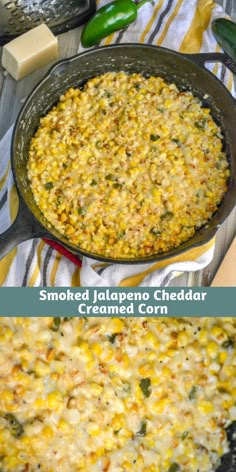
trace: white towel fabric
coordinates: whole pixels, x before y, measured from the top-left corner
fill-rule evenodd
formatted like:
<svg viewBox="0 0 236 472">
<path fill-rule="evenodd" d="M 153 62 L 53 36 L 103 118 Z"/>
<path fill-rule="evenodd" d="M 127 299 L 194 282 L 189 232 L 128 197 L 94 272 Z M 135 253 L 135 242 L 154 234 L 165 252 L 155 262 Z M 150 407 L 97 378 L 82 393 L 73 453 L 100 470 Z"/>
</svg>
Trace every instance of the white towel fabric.
<svg viewBox="0 0 236 472">
<path fill-rule="evenodd" d="M 211 22 L 214 18 L 226 16 L 221 7 L 210 0 L 156 0 L 154 6 L 150 3 L 145 4 L 139 11 L 137 20 L 127 28 L 112 35 L 101 42 L 102 45 L 117 43 L 137 42 L 164 46 L 171 49 L 187 53 L 220 51 L 211 29 Z M 0 262 L 0 286 L 7 286 L 117 286 L 128 277 L 132 277 L 151 269 L 151 264 L 133 265 L 120 265 L 116 264 L 104 266 L 91 259 L 82 258 L 82 270 L 38 238 L 20 244 Z M 10 224 L 14 214 L 15 197 L 12 174 L 9 164 L 12 127 L 0 143 L 0 229 L 2 233 Z M 142 286 L 155 286 L 166 285 L 175 276 L 184 271 L 195 271 L 206 267 L 212 259 L 214 251 L 214 243 L 202 254 L 198 253 L 194 260 L 186 260 L 186 254 L 181 261 L 175 262 L 145 275 L 138 284 Z M 220 64 L 209 65 L 213 71 L 225 84 L 234 95 L 233 75 Z M 108 3 L 108 0 L 98 2 L 98 7 Z M 84 51 L 80 45 L 78 52 Z M 131 280 L 130 285 L 136 285 Z"/>
<path fill-rule="evenodd" d="M 83 258 L 83 262 L 80 274 L 81 285 L 85 287 L 86 286 L 107 287 L 118 286 L 122 280 L 141 273 L 151 268 L 154 264 L 139 264 L 132 266 L 112 264 L 104 268 L 100 265 L 95 263 L 91 258 Z M 168 285 L 171 280 L 183 272 L 197 271 L 207 266 L 213 258 L 214 248 L 214 243 L 211 247 L 194 261 L 185 261 L 172 263 L 145 276 L 141 283 L 138 285 L 141 287 L 155 287 Z"/>
</svg>

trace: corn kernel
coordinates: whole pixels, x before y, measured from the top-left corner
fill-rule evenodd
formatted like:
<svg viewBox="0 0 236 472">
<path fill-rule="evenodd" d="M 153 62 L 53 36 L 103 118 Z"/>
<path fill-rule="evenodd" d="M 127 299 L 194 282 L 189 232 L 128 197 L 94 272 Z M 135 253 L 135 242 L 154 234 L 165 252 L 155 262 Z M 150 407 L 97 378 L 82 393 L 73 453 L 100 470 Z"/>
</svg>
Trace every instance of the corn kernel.
<svg viewBox="0 0 236 472">
<path fill-rule="evenodd" d="M 1 396 L 1 400 L 7 404 L 7 405 L 13 401 L 14 399 L 14 395 L 12 391 L 7 389 L 6 389 L 2 391 Z"/>
<path fill-rule="evenodd" d="M 222 401 L 222 404 L 223 408 L 227 409 L 232 407 L 234 404 L 234 400 L 231 398 L 227 399 L 226 399 Z"/>
<path fill-rule="evenodd" d="M 203 400 L 198 402 L 197 407 L 199 409 L 202 414 L 209 414 L 213 412 L 214 411 L 214 407 L 211 401 Z"/>
<path fill-rule="evenodd" d="M 90 436 L 95 436 L 99 435 L 101 431 L 99 427 L 96 423 L 92 422 L 90 422 L 87 426 L 87 430 L 88 434 L 92 435 Z"/>
<path fill-rule="evenodd" d="M 103 350 L 102 346 L 98 343 L 96 343 L 98 342 L 94 343 L 91 345 L 91 349 L 93 353 L 99 356 L 102 354 Z"/>
<path fill-rule="evenodd" d="M 66 432 L 65 433 L 70 431 L 70 426 L 67 421 L 65 421 L 62 417 L 59 421 L 57 426 L 59 430 L 64 431 L 62 432 Z"/>
<path fill-rule="evenodd" d="M 41 360 L 37 359 L 34 364 L 34 369 L 37 375 L 42 376 L 48 375 L 50 372 L 50 365 Z"/>
<path fill-rule="evenodd" d="M 101 360 L 107 362 L 111 361 L 114 356 L 114 352 L 112 348 L 112 347 L 107 346 L 103 351 L 100 356 Z"/>
<path fill-rule="evenodd" d="M 160 345 L 160 343 L 156 335 L 151 331 L 150 331 L 144 336 L 144 340 L 145 344 L 147 342 L 149 343 L 154 347 L 158 349 Z"/>
<path fill-rule="evenodd" d="M 208 333 L 206 329 L 202 329 L 199 334 L 199 340 L 201 345 L 205 346 L 207 344 L 208 338 Z"/>
<path fill-rule="evenodd" d="M 178 333 L 178 344 L 179 346 L 183 346 L 183 347 L 187 346 L 188 342 L 189 342 L 189 338 L 186 332 L 184 331 L 182 331 Z"/>
<path fill-rule="evenodd" d="M 45 426 L 42 431 L 41 434 L 44 439 L 52 439 L 53 437 L 53 431 L 51 427 L 49 426 Z"/>
<path fill-rule="evenodd" d="M 38 398 L 34 401 L 33 406 L 37 411 L 37 409 L 41 409 L 45 407 L 45 400 L 42 398 Z"/>
<path fill-rule="evenodd" d="M 58 391 L 52 391 L 54 392 L 50 392 L 47 396 L 47 400 L 48 406 L 50 409 L 54 409 L 58 407 L 61 403 L 63 400 L 62 394 Z"/>
<path fill-rule="evenodd" d="M 127 461 L 124 461 L 123 463 L 122 461 L 121 468 L 122 466 L 125 471 L 128 470 L 132 470 L 133 464 L 132 466 L 131 462 Z"/>
<path fill-rule="evenodd" d="M 105 451 L 104 447 L 100 446 L 102 447 L 98 447 L 96 450 L 96 454 L 99 459 L 101 457 L 104 456 Z"/>
<path fill-rule="evenodd" d="M 124 328 L 124 322 L 119 318 L 113 318 L 108 324 L 107 329 L 110 334 L 114 334 L 122 332 Z"/>
<path fill-rule="evenodd" d="M 152 405 L 152 410 L 156 413 L 158 414 L 163 413 L 164 410 L 166 406 L 170 404 L 171 400 L 167 397 L 165 397 L 157 401 L 155 401 Z"/>
<path fill-rule="evenodd" d="M 227 360 L 228 356 L 228 353 L 225 351 L 221 351 L 223 352 L 220 352 L 218 356 L 218 360 L 220 364 L 225 364 L 223 363 Z"/>
<path fill-rule="evenodd" d="M 113 417 L 112 422 L 112 424 L 114 431 L 117 431 L 121 429 L 124 425 L 125 424 L 124 417 L 122 414 L 117 414 Z"/>
<path fill-rule="evenodd" d="M 211 333 L 213 337 L 217 338 L 221 336 L 223 332 L 223 330 L 220 326 L 214 325 L 211 330 Z"/>
<path fill-rule="evenodd" d="M 231 365 L 227 365 L 223 367 L 224 371 L 225 374 L 229 377 L 234 377 L 236 372 L 236 366 Z"/>
<path fill-rule="evenodd" d="M 213 359 L 217 356 L 219 350 L 219 346 L 216 342 L 212 341 L 210 341 L 206 347 L 206 350 L 209 356 Z"/>
<path fill-rule="evenodd" d="M 100 385 L 93 382 L 89 384 L 89 390 L 93 396 L 99 396 L 103 391 L 103 386 Z"/>
</svg>

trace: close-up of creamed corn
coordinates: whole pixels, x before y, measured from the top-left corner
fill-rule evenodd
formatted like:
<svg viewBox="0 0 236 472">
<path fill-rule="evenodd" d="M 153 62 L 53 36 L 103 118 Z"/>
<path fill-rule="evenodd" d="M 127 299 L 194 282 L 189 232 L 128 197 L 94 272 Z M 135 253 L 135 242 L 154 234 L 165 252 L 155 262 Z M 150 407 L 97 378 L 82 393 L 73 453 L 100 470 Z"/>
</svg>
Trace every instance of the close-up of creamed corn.
<svg viewBox="0 0 236 472">
<path fill-rule="evenodd" d="M 226 429 L 236 418 L 236 318 L 0 318 L 0 470 L 4 472 L 82 472 L 214 472 L 219 465 L 221 456 L 228 452 Z"/>
<path fill-rule="evenodd" d="M 111 72 L 89 79 L 82 89 L 69 89 L 61 96 L 57 105 L 40 120 L 40 125 L 30 143 L 28 166 L 28 176 L 35 200 L 46 220 L 73 244 L 86 252 L 113 258 L 140 258 L 163 253 L 177 247 L 192 237 L 199 228 L 206 224 L 218 208 L 226 192 L 229 168 L 223 145 L 223 137 L 208 108 L 189 91 L 180 91 L 174 83 L 168 84 L 160 77 L 145 77 L 140 74 L 127 75 L 123 72 Z"/>
</svg>

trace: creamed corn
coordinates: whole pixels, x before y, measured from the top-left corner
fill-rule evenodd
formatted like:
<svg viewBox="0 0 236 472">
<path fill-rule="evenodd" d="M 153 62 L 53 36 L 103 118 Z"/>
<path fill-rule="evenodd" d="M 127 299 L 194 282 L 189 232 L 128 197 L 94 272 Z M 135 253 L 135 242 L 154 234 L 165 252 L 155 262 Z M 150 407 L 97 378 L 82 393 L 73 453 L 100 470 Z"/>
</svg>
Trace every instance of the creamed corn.
<svg viewBox="0 0 236 472">
<path fill-rule="evenodd" d="M 197 229 L 206 224 L 217 209 L 226 191 L 229 172 L 226 156 L 222 149 L 222 135 L 209 110 L 189 91 L 181 91 L 173 84 L 168 84 L 160 77 L 145 77 L 139 74 L 128 75 L 123 72 L 105 74 L 88 80 L 83 89 L 70 89 L 60 97 L 59 103 L 43 118 L 30 146 L 28 166 L 28 174 L 35 201 L 48 222 L 67 238 L 69 242 L 78 246 L 85 251 L 104 256 L 116 258 L 130 258 L 143 257 L 165 252 L 176 247 L 193 236 Z"/>
<path fill-rule="evenodd" d="M 225 430 L 236 418 L 236 318 L 112 318 L 57 318 L 57 322 L 50 318 L 0 318 L 0 365 L 0 470 L 4 472 L 171 472 L 214 472 L 220 461 L 220 457 L 229 449 Z"/>
</svg>

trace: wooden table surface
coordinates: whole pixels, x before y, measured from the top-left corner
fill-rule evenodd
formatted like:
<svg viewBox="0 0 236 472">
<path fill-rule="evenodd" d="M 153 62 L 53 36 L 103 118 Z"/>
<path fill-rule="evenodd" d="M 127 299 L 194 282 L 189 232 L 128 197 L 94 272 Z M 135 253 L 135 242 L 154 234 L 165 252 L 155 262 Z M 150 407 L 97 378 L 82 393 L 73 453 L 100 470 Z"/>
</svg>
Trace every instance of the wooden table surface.
<svg viewBox="0 0 236 472">
<path fill-rule="evenodd" d="M 14 81 L 9 75 L 4 74 L 3 70 L 0 65 L 0 140 L 9 127 L 15 120 L 24 100 L 36 84 L 45 73 L 48 67 L 43 68 L 18 82 Z M 236 207 L 219 230 L 216 236 L 216 245 L 213 260 L 208 267 L 200 271 L 184 274 L 173 280 L 170 285 L 173 286 L 209 286 L 236 232 Z M 67 57 L 77 53 L 81 28 L 77 28 L 59 36 L 59 40 L 60 54 L 61 58 Z M 235 0 L 217 0 L 218 3 L 224 7 L 225 11 L 236 21 L 236 4 Z M 1 47 L 0 49 L 0 59 L 1 57 Z"/>
</svg>

